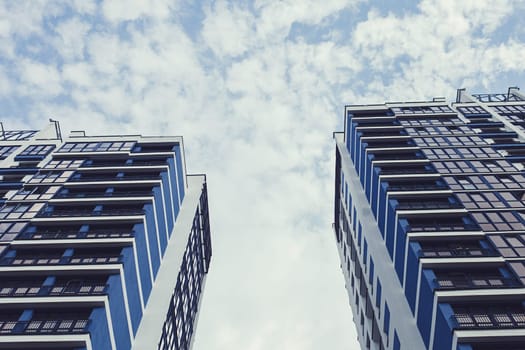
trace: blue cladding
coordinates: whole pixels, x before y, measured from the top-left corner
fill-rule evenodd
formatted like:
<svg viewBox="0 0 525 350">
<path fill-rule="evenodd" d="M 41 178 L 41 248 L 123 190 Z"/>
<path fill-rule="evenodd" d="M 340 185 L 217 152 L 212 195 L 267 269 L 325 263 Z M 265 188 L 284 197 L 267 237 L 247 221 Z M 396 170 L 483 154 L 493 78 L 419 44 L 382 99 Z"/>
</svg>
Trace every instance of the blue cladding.
<svg viewBox="0 0 525 350">
<path fill-rule="evenodd" d="M 453 330 L 452 317 L 454 314 L 452 307 L 448 304 L 443 304 L 439 303 L 438 306 L 435 324 L 435 332 L 433 344 L 433 350 L 447 350 L 451 349 L 452 345 L 452 338 Z"/>
<path fill-rule="evenodd" d="M 415 242 L 410 242 L 407 254 L 407 267 L 405 279 L 405 295 L 410 307 L 413 314 L 415 314 L 416 298 L 418 278 L 419 258 L 420 247 L 419 243 Z"/>
<path fill-rule="evenodd" d="M 396 236 L 396 247 L 395 264 L 395 268 L 399 279 L 402 284 L 403 279 L 405 258 L 405 252 L 407 235 L 408 227 L 407 221 L 402 219 L 398 221 Z"/>
<path fill-rule="evenodd" d="M 397 335 L 397 331 L 394 332 L 394 337 L 393 350 L 400 350 L 401 348 L 401 346 L 398 334 Z"/>
<path fill-rule="evenodd" d="M 145 229 L 143 224 L 134 224 L 134 230 L 136 233 L 135 238 L 136 244 L 139 273 L 143 294 L 143 302 L 146 303 L 148 297 L 152 287 L 151 279 L 152 279 L 151 273 L 149 267 L 149 262 L 147 240 Z M 135 262 L 129 262 L 134 265 L 135 267 Z M 134 268 L 132 273 L 135 273 Z M 132 260 L 129 257 L 128 260 Z"/>
<path fill-rule="evenodd" d="M 149 244 L 151 261 L 152 268 L 154 276 L 155 277 L 157 273 L 160 266 L 160 261 L 161 257 L 159 251 L 160 248 L 158 235 L 161 233 L 157 231 L 155 216 L 155 213 L 151 204 L 145 204 L 144 208 L 146 219 L 146 223 L 147 235 Z"/>
<path fill-rule="evenodd" d="M 177 174 L 179 193 L 179 197 L 181 200 L 184 198 L 185 192 L 184 179 L 183 177 L 184 171 L 183 167 L 181 150 L 180 145 L 175 145 L 174 150 L 176 155 L 175 160 L 176 158 L 176 164 Z"/>
<path fill-rule="evenodd" d="M 109 330 L 108 321 L 106 315 L 106 311 L 104 307 L 99 307 L 92 310 L 90 317 L 90 322 L 88 328 L 90 335 L 93 350 L 94 349 L 112 349 Z"/>
<path fill-rule="evenodd" d="M 166 218 L 164 213 L 164 209 L 162 195 L 160 187 L 155 187 L 153 190 L 154 195 L 155 207 L 155 211 L 156 215 L 155 216 L 157 220 L 158 231 L 159 241 L 160 246 L 162 255 L 164 255 L 168 240 L 166 221 Z"/>
<path fill-rule="evenodd" d="M 175 181 L 174 177 L 171 177 L 170 186 L 171 184 L 170 192 L 172 197 L 173 207 L 174 217 L 176 218 L 180 210 L 179 203 L 182 199 L 182 197 L 179 197 L 179 192 L 177 189 L 178 185 L 178 181 L 179 180 Z M 171 157 L 168 161 L 170 172 L 174 176 L 180 177 L 182 175 L 177 172 L 177 169 L 174 161 Z"/>
<path fill-rule="evenodd" d="M 434 290 L 434 281 L 436 277 L 432 270 L 424 269 L 422 272 L 420 285 L 418 313 L 417 324 L 425 343 L 428 348 L 430 341 L 430 336 L 432 317 L 433 306 L 434 298 L 433 294 Z"/>
<path fill-rule="evenodd" d="M 133 250 L 130 246 L 123 249 L 122 253 L 124 257 L 123 261 L 124 261 L 123 265 L 125 284 L 125 288 L 127 296 L 132 326 L 133 330 L 133 334 L 136 334 L 142 315 L 142 309 L 140 297 L 139 283 L 137 279 L 135 262 Z M 145 282 L 148 282 L 151 289 L 151 282 L 143 278 L 142 272 L 141 275 L 141 285 L 144 290 Z M 109 281 L 113 281 L 118 278 L 120 285 L 120 275 L 115 276 L 111 276 Z M 145 276 L 149 276 L 149 274 Z"/>
<path fill-rule="evenodd" d="M 387 207 L 387 223 L 385 233 L 385 238 L 386 246 L 390 255 L 391 259 L 393 259 L 394 253 L 394 244 L 395 244 L 394 240 L 395 236 L 396 220 L 396 213 L 395 208 L 398 201 L 390 200 Z"/>
<path fill-rule="evenodd" d="M 131 348 L 130 332 L 128 326 L 127 317 L 121 280 L 119 275 L 112 275 L 108 280 L 109 287 L 108 288 L 108 296 L 110 312 L 113 318 L 115 318 L 115 322 L 112 322 L 116 345 L 118 349 L 127 349 Z"/>
<path fill-rule="evenodd" d="M 166 214 L 166 218 L 168 225 L 168 233 L 170 237 L 174 226 L 174 214 L 175 216 L 174 206 L 172 202 L 172 198 L 170 194 L 170 188 L 169 184 L 168 175 L 165 171 L 161 173 L 162 183 L 162 192 L 164 203 Z"/>
</svg>

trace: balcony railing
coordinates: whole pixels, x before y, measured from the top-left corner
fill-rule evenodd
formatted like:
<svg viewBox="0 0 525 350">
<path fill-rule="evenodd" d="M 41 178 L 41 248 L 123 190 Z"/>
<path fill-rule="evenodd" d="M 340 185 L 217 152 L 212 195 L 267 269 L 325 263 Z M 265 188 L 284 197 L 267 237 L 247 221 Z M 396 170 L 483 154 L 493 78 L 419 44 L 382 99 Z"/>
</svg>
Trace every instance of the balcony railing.
<svg viewBox="0 0 525 350">
<path fill-rule="evenodd" d="M 123 181 L 128 181 L 151 180 L 157 180 L 161 178 L 159 175 L 127 175 L 122 177 L 112 176 L 82 177 L 74 177 L 69 179 L 70 182 L 102 182 Z"/>
<path fill-rule="evenodd" d="M 0 258 L 0 266 L 20 266 L 43 265 L 63 265 L 86 264 L 106 264 L 121 263 L 123 260 L 123 256 L 94 256 L 81 256 L 63 257 L 59 256 L 43 257 L 6 257 Z"/>
<path fill-rule="evenodd" d="M 423 248 L 419 253 L 419 257 L 427 258 L 442 257 L 451 257 L 455 258 L 460 257 L 469 257 L 500 256 L 495 250 L 477 247 L 460 247 L 456 248 L 442 247 L 433 247 L 431 248 Z"/>
<path fill-rule="evenodd" d="M 95 238 L 130 238 L 135 236 L 135 233 L 132 231 L 98 230 L 83 232 L 76 231 L 42 232 L 29 232 L 23 233 L 16 238 L 18 239 L 31 240 L 48 239 L 55 240 L 64 239 L 72 239 Z"/>
<path fill-rule="evenodd" d="M 499 276 L 485 276 L 467 277 L 445 276 L 440 276 L 433 280 L 434 286 L 438 289 L 480 289 L 503 288 L 521 287 L 523 285 L 514 278 L 507 278 Z"/>
<path fill-rule="evenodd" d="M 525 313 L 522 311 L 516 311 L 486 312 L 480 311 L 482 312 L 462 313 L 456 313 L 450 317 L 455 329 L 500 329 L 521 328 L 525 328 Z"/>
<path fill-rule="evenodd" d="M 56 320 L 42 320 L 20 321 L 4 321 L 0 320 L 0 335 L 25 334 L 56 334 L 79 333 L 87 333 L 87 329 L 89 324 L 89 319 L 58 319 Z"/>
<path fill-rule="evenodd" d="M 77 193 L 59 193 L 55 195 L 55 198 L 89 198 L 112 197 L 137 197 L 152 196 L 154 191 L 127 191 L 125 192 L 85 192 Z"/>
<path fill-rule="evenodd" d="M 40 284 L 18 283 L 18 285 L 4 285 L 0 287 L 0 297 L 18 297 L 41 296 L 71 296 L 94 295 L 101 295 L 106 294 L 109 285 L 101 282 L 86 282 L 62 283 L 61 282 L 52 286 L 43 286 Z"/>
<path fill-rule="evenodd" d="M 464 208 L 462 204 L 458 203 L 443 202 L 433 201 L 420 201 L 414 200 L 410 202 L 403 202 L 399 203 L 396 209 L 401 210 L 408 210 L 429 209 L 427 210 L 434 209 L 453 209 Z"/>
<path fill-rule="evenodd" d="M 393 168 L 389 169 L 382 169 L 380 173 L 380 175 L 394 175 L 413 174 L 432 174 L 436 173 L 433 169 L 417 168 Z"/>
<path fill-rule="evenodd" d="M 92 164 L 86 163 L 83 164 L 82 167 L 122 167 L 145 166 L 160 166 L 165 165 L 168 163 L 164 160 L 154 161 L 139 161 L 135 160 L 131 163 L 128 163 L 120 161 L 116 161 L 112 162 L 108 161 L 102 162 L 93 162 Z"/>
<path fill-rule="evenodd" d="M 438 190 L 447 189 L 448 187 L 447 185 L 441 184 L 419 184 L 415 183 L 413 184 L 407 184 L 399 185 L 395 184 L 389 185 L 388 190 L 391 191 L 417 191 L 434 190 Z"/>
<path fill-rule="evenodd" d="M 455 231 L 472 231 L 479 230 L 478 226 L 474 224 L 455 223 L 439 222 L 434 222 L 430 223 L 410 223 L 408 231 L 413 232 L 434 232 Z"/>
<path fill-rule="evenodd" d="M 95 211 L 91 209 L 79 209 L 63 210 L 63 209 L 51 211 L 43 211 L 38 213 L 35 217 L 69 217 L 92 216 L 119 216 L 140 215 L 144 215 L 145 211 L 143 209 L 133 208 L 124 208 L 120 209 L 104 209 L 100 211 Z"/>
</svg>

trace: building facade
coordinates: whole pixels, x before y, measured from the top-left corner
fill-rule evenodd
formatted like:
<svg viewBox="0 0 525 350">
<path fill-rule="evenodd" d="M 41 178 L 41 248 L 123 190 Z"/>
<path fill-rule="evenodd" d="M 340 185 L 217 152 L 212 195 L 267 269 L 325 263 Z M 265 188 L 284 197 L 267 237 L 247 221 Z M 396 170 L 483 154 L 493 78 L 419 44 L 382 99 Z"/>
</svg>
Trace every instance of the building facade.
<svg viewBox="0 0 525 350">
<path fill-rule="evenodd" d="M 52 122 L 49 127 L 39 131 L 2 131 L 0 137 L 0 349 L 41 349 L 101 350 L 110 349 L 189 349 L 195 329 L 199 303 L 211 257 L 211 249 L 206 180 L 204 175 L 186 175 L 182 137 L 103 136 L 90 137 L 81 132 L 74 132 L 63 141 L 58 122 Z"/>
<path fill-rule="evenodd" d="M 525 96 L 517 88 L 509 88 L 508 93 L 470 95 L 459 89 L 456 102 L 448 105 L 441 97 L 429 102 L 391 103 L 345 107 L 345 132 L 335 134 L 336 152 L 334 227 L 343 271 L 360 343 L 363 349 L 491 350 L 524 348 L 525 337 Z"/>
</svg>

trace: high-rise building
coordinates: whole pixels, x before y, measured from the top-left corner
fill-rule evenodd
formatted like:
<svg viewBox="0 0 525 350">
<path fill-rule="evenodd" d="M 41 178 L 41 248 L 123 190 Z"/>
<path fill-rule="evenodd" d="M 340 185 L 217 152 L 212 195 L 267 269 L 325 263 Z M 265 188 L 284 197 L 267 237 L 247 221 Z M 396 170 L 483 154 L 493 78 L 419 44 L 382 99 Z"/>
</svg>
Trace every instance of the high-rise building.
<svg viewBox="0 0 525 350">
<path fill-rule="evenodd" d="M 205 175 L 186 175 L 182 137 L 104 136 L 89 137 L 83 132 L 74 132 L 63 141 L 58 122 L 53 122 L 43 131 L 5 131 L 2 126 L 0 139 L 0 349 L 66 349 L 77 350 L 136 349 L 189 349 L 194 332 L 199 303 L 211 257 L 211 250 L 206 181 Z"/>
<path fill-rule="evenodd" d="M 349 299 L 362 349 L 494 350 L 499 349 L 524 349 L 525 332 L 525 96 L 517 88 L 509 88 L 507 93 L 470 95 L 459 89 L 455 103 L 447 104 L 442 97 L 428 102 L 400 102 L 346 107 L 344 133 L 335 133 L 336 149 L 334 227 Z"/>
</svg>

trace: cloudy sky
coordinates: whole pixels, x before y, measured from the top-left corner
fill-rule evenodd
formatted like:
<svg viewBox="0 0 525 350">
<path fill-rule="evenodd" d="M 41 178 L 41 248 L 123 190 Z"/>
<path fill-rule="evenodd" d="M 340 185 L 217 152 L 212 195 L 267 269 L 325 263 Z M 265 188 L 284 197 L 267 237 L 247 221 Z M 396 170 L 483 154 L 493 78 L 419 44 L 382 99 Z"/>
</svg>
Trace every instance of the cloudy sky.
<svg viewBox="0 0 525 350">
<path fill-rule="evenodd" d="M 49 116 L 59 120 L 64 130 L 86 130 L 88 134 L 139 133 L 146 135 L 184 135 L 188 171 L 208 173 L 214 255 L 203 299 L 194 350 L 233 349 L 358 349 L 332 231 L 333 130 L 342 130 L 343 105 L 390 101 L 431 99 L 436 96 L 454 97 L 456 89 L 464 87 L 471 92 L 505 92 L 508 86 L 519 85 L 525 90 L 525 0 L 420 0 L 379 0 L 373 1 L 349 0 L 163 1 L 33 1 L 0 1 L 0 117 L 7 129 L 44 127 Z"/>
</svg>

